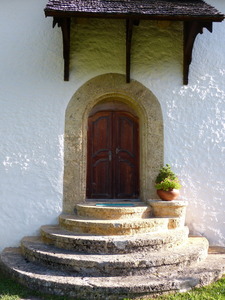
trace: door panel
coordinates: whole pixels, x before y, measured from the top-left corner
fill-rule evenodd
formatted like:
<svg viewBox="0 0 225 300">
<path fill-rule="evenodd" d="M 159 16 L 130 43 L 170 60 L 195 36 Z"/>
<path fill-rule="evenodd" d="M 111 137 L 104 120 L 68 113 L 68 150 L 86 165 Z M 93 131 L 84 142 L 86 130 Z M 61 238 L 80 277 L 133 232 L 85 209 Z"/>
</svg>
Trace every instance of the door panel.
<svg viewBox="0 0 225 300">
<path fill-rule="evenodd" d="M 112 190 L 111 186 L 112 178 L 111 156 L 112 142 L 111 132 L 112 124 L 112 117 L 111 113 L 103 112 L 94 115 L 93 117 L 89 118 L 88 131 L 88 141 L 87 178 L 87 198 L 111 198 Z"/>
<path fill-rule="evenodd" d="M 116 152 L 115 160 L 116 166 L 115 170 L 116 190 L 116 198 L 137 198 L 139 193 L 138 192 L 139 171 L 138 168 L 139 155 L 138 151 L 139 147 L 138 136 L 138 124 L 136 119 L 130 114 L 125 112 L 121 112 L 114 115 L 114 123 L 116 126 L 115 142 Z"/>
<path fill-rule="evenodd" d="M 126 112 L 108 111 L 110 112 L 99 112 L 89 118 L 88 127 L 88 155 L 87 164 L 87 197 L 96 199 L 107 198 L 109 199 L 114 198 L 118 199 L 125 198 L 137 198 L 139 195 L 139 148 L 138 125 L 138 119 Z"/>
</svg>

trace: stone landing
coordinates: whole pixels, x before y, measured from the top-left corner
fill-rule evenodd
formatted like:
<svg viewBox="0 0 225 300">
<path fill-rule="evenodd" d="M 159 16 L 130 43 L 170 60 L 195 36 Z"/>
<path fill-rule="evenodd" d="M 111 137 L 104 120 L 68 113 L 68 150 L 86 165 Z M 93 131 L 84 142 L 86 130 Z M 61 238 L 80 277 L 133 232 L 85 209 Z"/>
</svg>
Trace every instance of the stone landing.
<svg viewBox="0 0 225 300">
<path fill-rule="evenodd" d="M 130 298 L 135 299 L 146 299 L 151 296 L 171 292 L 188 290 L 194 287 L 208 284 L 221 277 L 225 271 L 225 248 L 210 248 L 208 253 L 208 241 L 201 237 L 188 237 L 188 228 L 184 226 L 184 219 L 185 211 L 181 208 L 182 204 L 179 200 L 170 204 L 174 208 L 171 212 L 167 211 L 162 217 L 157 207 L 169 205 L 158 201 L 153 201 L 148 204 L 138 203 L 129 207 L 100 207 L 93 204 L 80 204 L 76 206 L 76 213 L 72 215 L 62 214 L 59 218 L 59 226 L 42 226 L 40 237 L 25 237 L 21 242 L 21 248 L 6 248 L 1 255 L 1 268 L 26 286 L 45 293 L 63 295 L 77 299 L 116 299 Z M 184 201 L 183 208 L 187 207 Z"/>
</svg>

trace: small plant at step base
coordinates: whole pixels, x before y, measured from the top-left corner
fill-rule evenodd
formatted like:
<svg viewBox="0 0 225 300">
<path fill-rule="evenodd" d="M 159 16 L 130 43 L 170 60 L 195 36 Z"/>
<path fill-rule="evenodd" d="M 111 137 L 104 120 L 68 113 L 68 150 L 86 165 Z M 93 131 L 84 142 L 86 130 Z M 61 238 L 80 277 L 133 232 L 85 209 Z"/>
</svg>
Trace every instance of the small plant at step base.
<svg viewBox="0 0 225 300">
<path fill-rule="evenodd" d="M 171 166 L 168 164 L 165 165 L 167 166 L 162 167 L 156 179 L 155 184 L 156 189 L 159 190 L 169 191 L 175 189 L 180 189 L 181 187 L 181 185 L 177 176 L 171 169 Z"/>
</svg>

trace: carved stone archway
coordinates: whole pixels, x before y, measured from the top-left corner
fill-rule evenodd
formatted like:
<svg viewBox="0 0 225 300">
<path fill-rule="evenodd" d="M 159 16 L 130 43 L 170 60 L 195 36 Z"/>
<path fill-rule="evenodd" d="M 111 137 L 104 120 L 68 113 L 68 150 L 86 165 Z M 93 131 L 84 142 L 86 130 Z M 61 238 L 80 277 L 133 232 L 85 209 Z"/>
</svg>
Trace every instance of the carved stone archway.
<svg viewBox="0 0 225 300">
<path fill-rule="evenodd" d="M 96 77 L 90 80 L 78 89 L 70 101 L 67 108 L 65 119 L 64 160 L 63 212 L 72 212 L 76 203 L 85 202 L 86 198 L 87 141 L 87 122 L 90 112 L 94 106 L 101 102 L 106 102 L 112 100 L 122 102 L 131 108 L 139 116 L 140 128 L 140 197 L 142 201 L 153 198 L 155 198 L 154 180 L 160 168 L 163 164 L 163 150 L 164 146 L 163 129 L 163 121 L 161 108 L 159 102 L 150 90 L 137 81 L 132 80 L 130 84 L 125 83 L 125 76 L 120 74 L 104 74 Z"/>
</svg>

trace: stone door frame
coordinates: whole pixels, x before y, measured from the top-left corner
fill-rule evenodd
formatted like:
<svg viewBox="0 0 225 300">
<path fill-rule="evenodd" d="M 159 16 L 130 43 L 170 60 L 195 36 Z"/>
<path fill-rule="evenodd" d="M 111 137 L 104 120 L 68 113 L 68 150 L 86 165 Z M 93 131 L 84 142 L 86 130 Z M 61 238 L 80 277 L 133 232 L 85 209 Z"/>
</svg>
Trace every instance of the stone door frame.
<svg viewBox="0 0 225 300">
<path fill-rule="evenodd" d="M 120 74 L 104 74 L 96 77 L 88 81 L 77 90 L 71 99 L 67 107 L 65 117 L 64 154 L 64 171 L 63 194 L 63 212 L 73 212 L 76 203 L 86 202 L 86 180 L 87 158 L 87 123 L 89 115 L 94 106 L 101 102 L 106 102 L 112 99 L 117 100 L 125 104 L 135 111 L 139 119 L 140 125 L 140 197 L 142 201 L 155 198 L 156 194 L 154 186 L 154 181 L 157 174 L 163 163 L 164 150 L 163 119 L 160 103 L 150 90 L 137 81 L 133 80 L 129 84 L 125 83 L 125 76 Z"/>
</svg>

